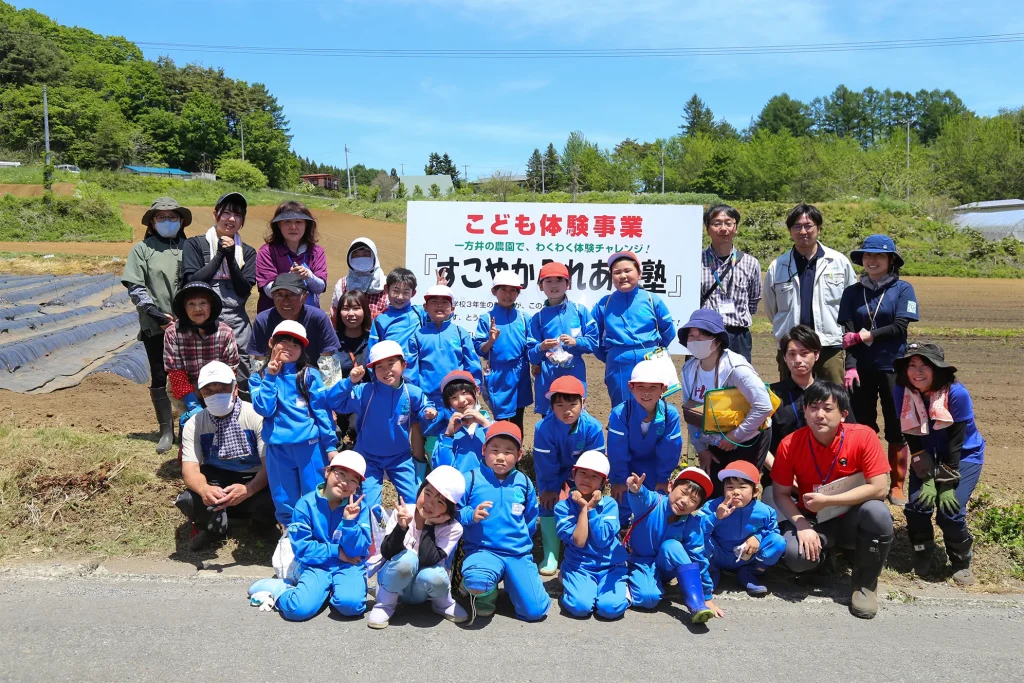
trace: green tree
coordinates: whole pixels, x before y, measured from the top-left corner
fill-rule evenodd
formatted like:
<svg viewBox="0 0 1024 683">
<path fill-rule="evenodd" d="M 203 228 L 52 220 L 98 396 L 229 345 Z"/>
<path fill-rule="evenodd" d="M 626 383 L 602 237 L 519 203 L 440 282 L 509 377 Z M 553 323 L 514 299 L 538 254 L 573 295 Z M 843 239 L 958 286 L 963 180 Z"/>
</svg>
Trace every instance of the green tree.
<svg viewBox="0 0 1024 683">
<path fill-rule="evenodd" d="M 810 115 L 809 107 L 801 101 L 793 99 L 785 92 L 771 98 L 764 107 L 752 127 L 752 133 L 761 130 L 766 130 L 772 133 L 778 133 L 784 129 L 788 130 L 793 136 L 798 137 L 809 135 L 814 122 Z"/>
<path fill-rule="evenodd" d="M 461 187 L 461 181 L 457 167 L 454 162 L 447 153 L 440 155 L 435 153 L 431 153 L 428 158 L 428 162 L 424 170 L 427 175 L 448 175 L 452 180 L 454 187 L 457 189 Z"/>
<path fill-rule="evenodd" d="M 242 117 L 240 121 L 244 130 L 245 142 L 245 160 L 251 163 L 265 174 L 271 186 L 279 188 L 294 187 L 298 182 L 298 164 L 290 149 L 290 137 L 282 130 L 275 125 L 272 114 L 265 111 L 256 111 Z M 231 141 L 227 156 L 241 156 L 241 139 Z"/>
<path fill-rule="evenodd" d="M 182 162 L 187 170 L 207 168 L 229 148 L 227 125 L 219 106 L 212 96 L 205 92 L 198 91 L 190 94 L 183 107 L 178 128 L 178 146 L 181 152 Z"/>
<path fill-rule="evenodd" d="M 736 191 L 740 196 L 751 199 L 781 201 L 795 200 L 794 184 L 798 177 L 802 153 L 800 141 L 786 129 L 777 134 L 758 130 L 747 144 L 741 145 L 735 163 Z"/>
<path fill-rule="evenodd" d="M 709 134 L 715 134 L 715 121 L 713 112 L 696 93 L 684 104 L 683 122 L 680 126 L 680 130 L 685 137 L 694 137 L 700 133 Z"/>
<path fill-rule="evenodd" d="M 553 143 L 549 143 L 544 154 L 544 185 L 547 192 L 564 189 L 564 177 L 561 172 L 561 159 Z"/>
<path fill-rule="evenodd" d="M 429 188 L 429 196 L 434 199 L 437 199 L 441 197 L 441 191 L 440 186 L 436 183 L 432 183 Z"/>
<path fill-rule="evenodd" d="M 246 161 L 239 159 L 222 159 L 217 168 L 218 179 L 247 190 L 261 189 L 267 186 L 268 179 L 258 168 Z"/>
<path fill-rule="evenodd" d="M 539 148 L 535 148 L 527 163 L 526 171 L 527 187 L 533 192 L 540 192 L 542 188 L 542 168 L 543 160 Z M 546 176 L 543 180 L 546 181 Z"/>
</svg>

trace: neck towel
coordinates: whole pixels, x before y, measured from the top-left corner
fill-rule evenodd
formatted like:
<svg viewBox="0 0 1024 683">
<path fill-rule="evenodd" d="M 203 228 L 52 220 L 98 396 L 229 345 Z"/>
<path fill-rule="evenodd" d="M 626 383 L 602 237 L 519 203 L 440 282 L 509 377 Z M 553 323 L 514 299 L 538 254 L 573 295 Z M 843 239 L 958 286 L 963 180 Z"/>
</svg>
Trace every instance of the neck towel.
<svg viewBox="0 0 1024 683">
<path fill-rule="evenodd" d="M 926 408 L 922 395 L 917 391 L 908 387 L 904 394 L 900 415 L 901 431 L 906 434 L 922 436 L 929 434 L 929 420 L 935 421 L 934 430 L 940 430 L 953 425 L 953 419 L 948 408 L 949 386 L 935 392 L 929 392 L 929 404 Z"/>
<path fill-rule="evenodd" d="M 215 256 L 219 248 L 220 238 L 216 231 L 216 226 L 209 229 L 205 234 L 206 239 L 208 243 L 211 261 Z M 244 264 L 242 246 L 242 242 L 237 232 L 234 236 L 234 253 L 235 261 L 240 269 Z M 229 279 L 230 275 L 227 262 L 223 261 L 215 279 Z"/>
</svg>

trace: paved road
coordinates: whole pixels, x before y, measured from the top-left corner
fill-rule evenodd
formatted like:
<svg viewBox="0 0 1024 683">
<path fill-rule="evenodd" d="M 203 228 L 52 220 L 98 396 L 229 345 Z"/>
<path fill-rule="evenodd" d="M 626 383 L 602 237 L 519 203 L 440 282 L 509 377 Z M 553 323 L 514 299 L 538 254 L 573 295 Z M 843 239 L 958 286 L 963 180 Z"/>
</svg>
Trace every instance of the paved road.
<svg viewBox="0 0 1024 683">
<path fill-rule="evenodd" d="M 186 580 L 175 578 L 86 578 L 49 580 L 8 576 L 0 590 L 0 681 L 234 681 L 335 680 L 468 682 L 493 680 L 536 681 L 577 680 L 818 681 L 1020 680 L 1024 666 L 1024 602 L 929 601 L 887 605 L 871 623 L 851 618 L 844 606 L 820 597 L 801 601 L 724 599 L 727 618 L 692 631 L 680 621 L 681 612 L 672 605 L 657 613 L 629 612 L 620 622 L 576 621 L 559 614 L 556 604 L 543 624 L 523 624 L 510 617 L 510 605 L 501 604 L 497 615 L 466 629 L 439 620 L 423 608 L 405 609 L 384 632 L 370 631 L 362 620 L 342 621 L 324 612 L 306 624 L 291 624 L 247 605 L 244 579 Z"/>
</svg>

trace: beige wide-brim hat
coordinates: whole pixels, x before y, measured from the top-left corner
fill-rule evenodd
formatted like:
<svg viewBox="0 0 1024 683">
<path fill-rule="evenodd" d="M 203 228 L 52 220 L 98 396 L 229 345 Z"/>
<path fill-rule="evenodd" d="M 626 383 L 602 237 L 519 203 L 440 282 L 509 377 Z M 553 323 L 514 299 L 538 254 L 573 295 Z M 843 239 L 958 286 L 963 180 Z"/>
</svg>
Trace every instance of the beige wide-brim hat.
<svg viewBox="0 0 1024 683">
<path fill-rule="evenodd" d="M 177 201 L 170 197 L 160 197 L 153 202 L 150 208 L 142 217 L 142 224 L 147 227 L 151 226 L 153 217 L 157 212 L 164 211 L 173 211 L 178 214 L 181 219 L 181 228 L 185 228 L 192 223 L 192 215 L 189 209 L 180 205 Z"/>
</svg>

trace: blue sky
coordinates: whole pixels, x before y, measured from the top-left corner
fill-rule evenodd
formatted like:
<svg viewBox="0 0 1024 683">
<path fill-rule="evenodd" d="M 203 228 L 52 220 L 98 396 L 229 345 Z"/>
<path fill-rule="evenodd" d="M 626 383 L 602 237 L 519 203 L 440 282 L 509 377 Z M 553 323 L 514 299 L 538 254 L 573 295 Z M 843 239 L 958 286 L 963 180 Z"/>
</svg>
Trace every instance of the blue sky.
<svg viewBox="0 0 1024 683">
<path fill-rule="evenodd" d="M 889 51 L 687 58 L 556 60 L 362 59 L 269 56 L 145 50 L 150 59 L 167 53 L 180 64 L 192 61 L 223 68 L 230 77 L 266 84 L 284 106 L 298 154 L 343 166 L 343 145 L 349 144 L 351 162 L 421 174 L 429 152 L 447 153 L 474 178 L 500 169 L 522 173 L 531 150 L 553 141 L 560 150 L 569 131 L 577 129 L 607 148 L 626 137 L 648 140 L 675 134 L 684 102 L 696 91 L 714 111 L 741 130 L 772 95 L 785 91 L 806 102 L 842 83 L 853 89 L 952 89 L 980 115 L 1024 104 L 1024 42 L 1007 44 Z M 232 45 L 328 48 L 515 49 L 692 47 L 812 44 L 1024 32 L 1024 11 L 1019 0 L 888 0 L 785 0 L 763 1 L 719 0 L 171 0 L 34 0 L 13 0 L 17 7 L 31 6 L 63 23 L 141 41 Z"/>
</svg>

